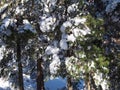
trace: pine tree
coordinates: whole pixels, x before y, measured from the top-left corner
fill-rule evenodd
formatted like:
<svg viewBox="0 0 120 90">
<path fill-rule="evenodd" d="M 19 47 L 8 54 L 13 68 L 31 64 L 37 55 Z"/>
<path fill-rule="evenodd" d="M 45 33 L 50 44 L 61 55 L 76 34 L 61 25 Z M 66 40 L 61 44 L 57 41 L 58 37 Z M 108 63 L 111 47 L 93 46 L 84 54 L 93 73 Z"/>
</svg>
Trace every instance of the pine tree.
<svg viewBox="0 0 120 90">
<path fill-rule="evenodd" d="M 12 63 L 15 58 L 16 60 L 17 65 L 18 63 L 18 73 L 14 73 L 18 76 L 18 82 L 16 84 L 18 83 L 19 90 L 24 90 L 23 79 L 22 61 L 22 47 L 21 45 L 25 46 L 25 44 L 28 40 L 28 39 L 32 37 L 31 35 L 35 36 L 34 35 L 33 33 L 32 33 L 30 24 L 28 26 L 28 22 L 25 21 L 27 20 L 23 20 L 23 16 L 21 15 L 16 15 L 19 13 L 13 12 L 16 13 L 13 17 L 12 14 L 11 14 L 3 19 L 1 26 L 1 32 L 0 32 L 2 36 L 1 37 L 1 38 L 4 42 L 7 47 L 5 48 L 12 51 L 10 51 L 8 52 L 13 54 L 11 54 L 10 58 L 11 56 Z M 5 63 L 8 67 L 9 60 Z M 10 69 L 9 73 L 10 71 L 10 76 L 12 76 L 12 75 L 11 71 L 12 72 Z M 11 13 L 13 9 L 13 8 L 12 6 L 11 9 Z M 7 12 L 8 11 L 4 12 L 7 13 Z M 13 67 L 11 66 L 10 66 L 11 68 Z M 11 52 L 15 52 L 13 53 Z M 14 18 L 11 18 L 12 17 Z M 4 57 L 3 58 L 4 60 Z"/>
<path fill-rule="evenodd" d="M 19 0 L 15 1 L 9 0 L 9 2 L 0 3 L 3 6 L 0 6 L 0 14 L 1 18 L 0 25 L 0 35 L 1 33 L 0 39 L 6 44 L 6 48 L 3 59 L 0 64 L 2 69 L 1 74 L 5 71 L 10 71 L 14 68 L 11 64 L 10 68 L 6 69 L 10 63 L 14 62 L 15 59 L 18 64 L 18 77 L 20 83 L 19 86 L 20 90 L 24 90 L 23 83 L 23 78 L 22 74 L 26 72 L 21 70 L 27 68 L 27 64 L 24 62 L 30 62 L 28 63 L 35 62 L 30 69 L 29 67 L 30 73 L 37 72 L 36 77 L 37 86 L 37 90 L 44 90 L 44 81 L 57 76 L 62 76 L 63 78 L 67 78 L 67 90 L 73 90 L 78 88 L 76 86 L 80 79 L 83 79 L 85 82 L 87 90 L 95 89 L 99 89 L 102 83 L 99 83 L 103 80 L 107 80 L 110 76 L 110 87 L 114 88 L 114 89 L 119 88 L 118 81 L 119 83 L 119 26 L 116 22 L 120 19 L 114 19 L 113 21 L 113 16 L 117 17 L 119 14 L 114 12 L 116 11 L 119 12 L 119 5 L 116 4 L 115 9 L 111 9 L 110 11 L 106 11 L 111 7 L 106 5 L 107 1 L 101 0 L 57 0 L 53 2 L 52 0 L 31 0 L 33 1 L 27 0 Z M 95 76 L 100 75 L 102 76 L 98 83 Z M 109 4 L 113 3 L 117 0 L 113 1 L 109 1 Z M 113 85 L 113 83 L 116 83 L 115 88 Z M 111 16 L 111 10 L 114 13 Z M 115 69 L 115 73 L 113 74 L 114 69 Z M 117 80 L 114 76 L 118 77 Z M 103 51 L 105 47 L 105 52 Z M 27 60 L 24 59 L 27 57 Z M 117 65 L 117 69 L 115 68 Z M 105 20 L 105 25 L 104 23 Z"/>
</svg>

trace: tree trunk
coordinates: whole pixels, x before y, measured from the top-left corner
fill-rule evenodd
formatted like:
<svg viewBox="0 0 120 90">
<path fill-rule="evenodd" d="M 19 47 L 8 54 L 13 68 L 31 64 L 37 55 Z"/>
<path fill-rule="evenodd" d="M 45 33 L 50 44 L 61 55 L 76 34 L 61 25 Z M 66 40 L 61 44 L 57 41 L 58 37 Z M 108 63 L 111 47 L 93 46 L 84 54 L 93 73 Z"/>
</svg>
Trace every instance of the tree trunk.
<svg viewBox="0 0 120 90">
<path fill-rule="evenodd" d="M 90 90 L 91 89 L 90 84 L 90 76 L 88 72 L 86 75 L 87 80 L 86 78 L 86 86 L 87 90 Z"/>
<path fill-rule="evenodd" d="M 21 39 L 17 38 L 17 56 L 18 70 L 18 79 L 19 87 L 18 85 L 19 89 L 20 90 L 24 90 L 23 77 L 23 73 L 21 59 L 21 53 L 20 40 Z"/>
<path fill-rule="evenodd" d="M 44 85 L 44 78 L 42 64 L 42 58 L 41 58 L 37 60 L 37 81 L 36 79 L 37 83 L 37 90 L 45 90 Z"/>
<path fill-rule="evenodd" d="M 71 78 L 69 75 L 67 78 L 67 90 L 73 90 L 73 88 Z"/>
<path fill-rule="evenodd" d="M 87 81 L 87 90 L 90 90 L 90 81 Z"/>
</svg>

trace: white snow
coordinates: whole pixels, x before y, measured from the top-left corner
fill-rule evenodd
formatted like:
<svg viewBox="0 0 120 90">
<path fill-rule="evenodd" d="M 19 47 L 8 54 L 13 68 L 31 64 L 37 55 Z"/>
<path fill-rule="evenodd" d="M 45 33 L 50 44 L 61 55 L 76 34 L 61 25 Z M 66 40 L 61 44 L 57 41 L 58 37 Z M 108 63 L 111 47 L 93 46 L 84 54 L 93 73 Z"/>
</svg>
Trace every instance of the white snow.
<svg viewBox="0 0 120 90">
<path fill-rule="evenodd" d="M 67 40 L 65 39 L 61 39 L 60 42 L 60 48 L 64 50 L 67 50 L 68 48 Z"/>
<path fill-rule="evenodd" d="M 97 71 L 94 76 L 93 79 L 94 77 L 95 83 L 97 86 L 100 85 L 102 86 L 103 90 L 108 90 L 108 81 L 106 80 L 102 77 L 104 75 L 101 73 L 97 70 Z"/>
<path fill-rule="evenodd" d="M 63 33 L 65 33 L 65 31 L 67 27 L 71 27 L 72 25 L 73 24 L 69 21 L 65 21 L 67 22 L 64 22 L 60 28 L 60 31 Z"/>
<path fill-rule="evenodd" d="M 47 55 L 56 54 L 59 52 L 59 48 L 58 48 L 54 46 L 49 45 L 49 47 L 48 45 L 45 51 L 45 52 Z"/>
<path fill-rule="evenodd" d="M 24 30 L 29 30 L 34 33 L 36 33 L 36 29 L 35 31 L 32 26 L 28 20 L 26 19 L 24 19 L 23 22 L 24 26 Z"/>
<path fill-rule="evenodd" d="M 67 40 L 70 41 L 75 42 L 76 39 L 74 35 L 72 34 L 68 35 L 67 36 Z"/>
<path fill-rule="evenodd" d="M 77 37 L 80 35 L 80 29 L 78 28 L 74 28 L 73 31 L 74 36 Z"/>
<path fill-rule="evenodd" d="M 86 18 L 75 17 L 73 20 L 74 21 L 76 26 L 78 26 L 80 23 L 83 24 L 86 22 Z"/>
<path fill-rule="evenodd" d="M 59 69 L 60 65 L 60 60 L 58 55 L 56 54 L 54 54 L 53 57 L 53 59 L 51 63 L 50 64 L 50 73 L 52 74 L 56 74 L 58 69 Z"/>
<path fill-rule="evenodd" d="M 0 90 L 10 90 L 10 86 L 9 82 L 4 79 L 0 78 Z"/>
<path fill-rule="evenodd" d="M 89 28 L 85 25 L 85 28 L 84 29 L 80 29 L 80 35 L 83 36 L 84 36 L 91 33 Z"/>
<path fill-rule="evenodd" d="M 56 26 L 54 26 L 56 21 L 56 18 L 51 16 L 47 18 L 44 17 L 44 19 L 42 16 L 41 20 L 42 19 L 40 22 L 40 28 L 42 32 L 49 32 L 50 30 L 54 30 L 52 29 Z"/>
<path fill-rule="evenodd" d="M 9 4 L 5 4 L 1 7 L 0 8 L 0 13 L 1 13 L 7 8 Z"/>
<path fill-rule="evenodd" d="M 6 28 L 9 26 L 11 20 L 8 18 L 7 18 L 3 20 L 3 23 Z"/>
<path fill-rule="evenodd" d="M 25 8 L 22 8 L 18 6 L 17 8 L 16 6 L 15 14 L 18 15 L 18 14 L 23 15 L 23 14 L 25 10 Z"/>
<path fill-rule="evenodd" d="M 67 9 L 67 11 L 68 13 L 76 11 L 77 7 L 78 9 L 78 4 L 74 4 L 70 5 Z"/>
<path fill-rule="evenodd" d="M 4 55 L 3 51 L 5 51 L 5 46 L 1 46 L 3 47 L 0 47 L 0 60 L 3 59 L 3 55 Z"/>
</svg>

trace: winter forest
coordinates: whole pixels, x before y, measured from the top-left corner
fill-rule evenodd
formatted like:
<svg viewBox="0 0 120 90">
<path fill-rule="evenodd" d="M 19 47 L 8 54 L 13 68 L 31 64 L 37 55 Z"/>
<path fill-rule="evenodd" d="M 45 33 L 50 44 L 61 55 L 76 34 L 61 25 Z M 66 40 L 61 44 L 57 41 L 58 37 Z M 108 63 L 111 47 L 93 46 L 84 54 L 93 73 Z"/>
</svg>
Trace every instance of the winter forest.
<svg viewBox="0 0 120 90">
<path fill-rule="evenodd" d="M 0 90 L 120 90 L 120 30 L 120 0 L 0 0 Z"/>
</svg>

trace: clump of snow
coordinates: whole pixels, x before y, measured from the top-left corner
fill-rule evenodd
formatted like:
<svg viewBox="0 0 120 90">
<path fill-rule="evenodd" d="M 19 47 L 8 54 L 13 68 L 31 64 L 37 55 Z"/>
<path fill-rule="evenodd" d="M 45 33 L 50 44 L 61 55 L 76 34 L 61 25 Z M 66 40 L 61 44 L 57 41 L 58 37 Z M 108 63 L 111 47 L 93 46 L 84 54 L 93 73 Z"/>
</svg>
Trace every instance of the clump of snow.
<svg viewBox="0 0 120 90">
<path fill-rule="evenodd" d="M 61 39 L 60 42 L 60 48 L 64 50 L 67 50 L 68 48 L 67 40 L 65 39 Z"/>
<path fill-rule="evenodd" d="M 96 86 L 101 85 L 103 89 L 104 90 L 108 89 L 108 84 L 107 80 L 103 79 L 102 75 L 103 77 L 103 74 L 98 71 L 96 72 L 98 73 L 95 73 L 94 77 L 93 77 L 95 81 L 95 84 L 98 85 Z"/>
<path fill-rule="evenodd" d="M 5 4 L 1 7 L 0 8 L 0 14 L 7 8 L 9 4 Z"/>
<path fill-rule="evenodd" d="M 3 33 L 7 35 L 11 35 L 11 31 L 8 27 L 10 24 L 12 26 L 15 21 L 16 23 L 16 19 L 9 18 L 5 18 L 2 22 L 1 27 L 0 25 L 0 29 L 1 33 Z"/>
<path fill-rule="evenodd" d="M 74 36 L 77 37 L 80 35 L 80 29 L 78 28 L 74 28 L 73 31 Z"/>
<path fill-rule="evenodd" d="M 57 0 L 42 0 L 42 2 L 44 5 L 43 10 L 45 14 L 46 12 L 46 14 L 51 12 L 51 10 L 52 12 L 54 7 L 55 7 Z"/>
<path fill-rule="evenodd" d="M 78 7 L 78 3 L 75 3 L 71 5 L 67 8 L 67 12 L 70 13 L 76 11 Z"/>
<path fill-rule="evenodd" d="M 49 47 L 48 45 L 45 51 L 46 54 L 49 55 L 54 54 L 58 54 L 59 52 L 59 48 L 58 48 L 54 46 L 49 45 Z"/>
<path fill-rule="evenodd" d="M 81 72 L 80 68 L 77 68 L 80 66 L 81 62 L 80 61 L 78 62 L 79 59 L 78 59 L 73 56 L 69 57 L 66 57 L 65 63 L 67 70 L 71 76 L 73 76 L 74 79 L 79 79 L 80 77 L 80 70 Z"/>
<path fill-rule="evenodd" d="M 85 25 L 85 28 L 81 30 L 80 31 L 83 36 L 84 36 L 91 33 L 90 31 L 92 30 L 88 29 L 90 28 Z"/>
<path fill-rule="evenodd" d="M 0 90 L 11 90 L 10 87 L 9 81 L 4 80 L 6 79 L 0 78 Z"/>
<path fill-rule="evenodd" d="M 23 20 L 24 28 L 25 30 L 29 30 L 34 33 L 36 33 L 36 32 L 33 28 L 29 21 L 26 19 Z"/>
<path fill-rule="evenodd" d="M 74 25 L 78 26 L 80 23 L 83 24 L 86 22 L 86 18 L 74 17 L 76 18 L 71 19 L 75 22 Z"/>
<path fill-rule="evenodd" d="M 19 6 L 17 8 L 16 6 L 15 13 L 16 15 L 21 14 L 19 15 L 23 15 L 23 14 L 25 10 L 25 9 Z"/>
<path fill-rule="evenodd" d="M 90 33 L 90 32 L 86 30 L 82 30 L 81 28 L 80 32 L 82 37 L 82 34 L 84 36 Z"/>
<path fill-rule="evenodd" d="M 60 31 L 63 33 L 65 33 L 65 31 L 67 27 L 71 27 L 72 25 L 73 24 L 69 21 L 65 21 L 67 22 L 64 22 L 60 28 Z"/>
<path fill-rule="evenodd" d="M 47 4 L 43 4 L 45 5 L 44 10 L 44 12 L 49 13 L 50 11 L 50 10 Z"/>
<path fill-rule="evenodd" d="M 7 28 L 9 26 L 11 19 L 7 18 L 3 20 L 4 27 Z"/>
<path fill-rule="evenodd" d="M 73 34 L 69 34 L 71 35 L 67 35 L 67 40 L 70 41 L 75 42 L 76 38 Z"/>
<path fill-rule="evenodd" d="M 48 32 L 52 30 L 54 30 L 55 26 L 56 18 L 51 16 L 47 18 L 43 17 L 45 18 L 41 18 L 42 20 L 40 22 L 40 30 L 43 32 Z"/>
<path fill-rule="evenodd" d="M 59 69 L 60 65 L 60 60 L 58 55 L 56 54 L 55 53 L 52 57 L 53 60 L 52 61 L 50 64 L 50 73 L 52 74 L 56 74 L 58 69 Z"/>
<path fill-rule="evenodd" d="M 1 46 L 3 47 L 0 47 L 0 60 L 3 59 L 4 54 L 3 51 L 5 51 L 5 46 Z"/>
</svg>

